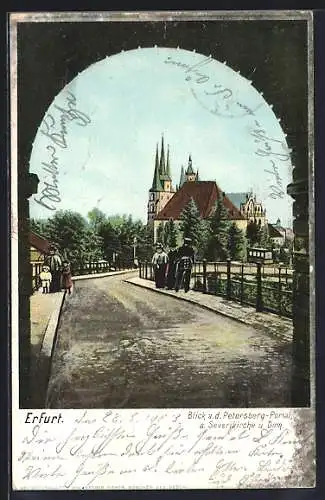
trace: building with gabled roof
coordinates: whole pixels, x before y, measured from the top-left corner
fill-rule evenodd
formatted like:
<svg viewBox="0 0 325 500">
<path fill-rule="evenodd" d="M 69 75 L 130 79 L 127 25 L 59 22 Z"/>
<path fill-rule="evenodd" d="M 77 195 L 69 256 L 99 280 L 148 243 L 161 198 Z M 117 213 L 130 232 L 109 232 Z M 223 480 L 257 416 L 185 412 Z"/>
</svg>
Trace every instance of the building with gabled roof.
<svg viewBox="0 0 325 500">
<path fill-rule="evenodd" d="M 229 217 L 231 219 L 244 219 L 240 212 L 214 181 L 188 181 L 183 184 L 156 217 L 156 220 L 167 220 L 171 219 L 176 220 L 180 219 L 181 214 L 186 205 L 193 199 L 195 202 L 200 213 L 201 218 L 206 219 L 212 214 L 219 198 L 223 196 L 223 202 L 228 211 Z"/>
<path fill-rule="evenodd" d="M 194 180 L 190 181 L 186 181 L 177 191 L 155 218 L 154 223 L 154 233 L 156 242 L 158 228 L 160 224 L 164 224 L 171 219 L 175 222 L 176 226 L 180 226 L 182 212 L 192 199 L 195 203 L 202 219 L 207 219 L 212 215 L 216 207 L 218 200 L 221 198 L 228 212 L 229 219 L 236 223 L 236 225 L 242 229 L 246 228 L 247 222 L 238 209 L 222 191 L 215 181 L 201 181 Z"/>
<path fill-rule="evenodd" d="M 156 241 L 158 228 L 162 223 L 163 225 L 170 220 L 174 221 L 176 226 L 180 225 L 182 212 L 192 199 L 195 203 L 202 219 L 206 219 L 212 215 L 216 207 L 217 201 L 222 197 L 224 205 L 227 210 L 229 219 L 236 223 L 237 227 L 245 231 L 249 222 L 255 222 L 261 225 L 267 224 L 266 212 L 261 203 L 257 201 L 256 197 L 251 191 L 225 194 L 215 181 L 201 181 L 199 177 L 199 171 L 193 168 L 192 156 L 189 154 L 187 169 L 182 165 L 179 185 L 173 190 L 170 168 L 170 156 L 169 145 L 167 152 L 167 159 L 165 159 L 164 139 L 162 136 L 160 156 L 158 150 L 158 143 L 156 148 L 154 173 L 152 185 L 149 191 L 148 212 L 148 224 L 154 225 L 154 241 Z"/>
<path fill-rule="evenodd" d="M 30 246 L 31 256 L 30 255 L 31 262 L 39 261 L 43 261 L 44 260 L 44 256 L 48 254 L 50 249 L 50 242 L 45 238 L 39 235 L 32 231 L 29 231 L 29 242 Z"/>
<path fill-rule="evenodd" d="M 256 195 L 253 194 L 252 189 L 248 192 L 226 193 L 227 196 L 240 211 L 240 212 L 247 220 L 251 222 L 255 222 L 263 227 L 267 223 L 266 212 L 261 202 L 257 200 Z"/>
</svg>

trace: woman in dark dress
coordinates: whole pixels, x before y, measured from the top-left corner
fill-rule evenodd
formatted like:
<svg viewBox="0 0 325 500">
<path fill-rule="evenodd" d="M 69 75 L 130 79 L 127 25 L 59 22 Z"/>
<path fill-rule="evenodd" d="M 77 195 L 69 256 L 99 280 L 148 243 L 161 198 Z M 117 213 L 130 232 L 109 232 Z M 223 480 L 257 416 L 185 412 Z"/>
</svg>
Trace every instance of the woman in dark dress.
<svg viewBox="0 0 325 500">
<path fill-rule="evenodd" d="M 166 284 L 167 288 L 171 290 L 174 289 L 175 285 L 176 277 L 176 268 L 178 251 L 177 248 L 171 248 L 168 254 L 168 268 L 167 273 Z"/>
<path fill-rule="evenodd" d="M 165 284 L 167 265 L 168 261 L 168 257 L 166 253 L 163 249 L 162 244 L 158 243 L 156 247 L 156 251 L 152 259 L 152 262 L 154 273 L 156 288 L 164 288 Z"/>
<path fill-rule="evenodd" d="M 178 249 L 177 256 L 177 265 L 175 285 L 175 291 L 178 292 L 182 286 L 185 292 L 189 292 L 190 284 L 191 272 L 194 261 L 194 250 L 191 245 L 192 240 L 186 237 L 184 240 L 183 246 Z"/>
</svg>

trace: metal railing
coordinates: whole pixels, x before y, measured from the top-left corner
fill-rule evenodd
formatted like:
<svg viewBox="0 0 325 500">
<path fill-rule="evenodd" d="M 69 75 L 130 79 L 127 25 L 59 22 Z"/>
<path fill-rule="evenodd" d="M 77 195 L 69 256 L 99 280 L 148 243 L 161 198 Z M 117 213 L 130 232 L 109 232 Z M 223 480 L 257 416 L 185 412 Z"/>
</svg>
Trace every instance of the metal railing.
<svg viewBox="0 0 325 500">
<path fill-rule="evenodd" d="M 44 263 L 40 261 L 33 261 L 31 262 L 32 272 L 32 292 L 35 292 L 41 285 L 41 281 L 39 277 L 40 273 L 41 273 Z"/>
<path fill-rule="evenodd" d="M 229 261 L 225 262 L 212 262 L 202 261 L 194 263 L 191 276 L 191 289 L 204 293 L 223 297 L 228 300 L 232 300 L 240 303 L 246 305 L 254 306 L 257 312 L 266 311 L 271 312 L 287 317 L 292 318 L 292 293 L 293 271 L 292 269 L 281 266 L 234 262 Z M 154 273 L 150 262 L 139 262 L 139 277 L 145 279 L 154 280 Z"/>
<path fill-rule="evenodd" d="M 146 262 L 139 262 L 139 277 L 145 279 L 153 281 L 154 279 L 154 273 L 153 268 L 151 262 L 150 262 L 144 261 Z"/>
<path fill-rule="evenodd" d="M 95 274 L 132 269 L 134 268 L 134 262 L 132 261 L 124 262 L 118 265 L 111 264 L 107 261 L 98 261 L 96 262 L 86 262 L 71 266 L 71 270 L 72 276 L 75 276 Z M 41 281 L 39 277 L 40 273 L 41 273 L 44 262 L 36 261 L 31 262 L 32 270 L 32 291 L 35 292 L 41 285 Z"/>
<path fill-rule="evenodd" d="M 97 274 L 115 271 L 118 271 L 132 269 L 135 267 L 134 263 L 131 259 L 130 261 L 124 261 L 120 263 L 112 264 L 107 261 L 87 262 L 77 264 L 71 267 L 72 276 L 76 276 L 92 274 Z"/>
</svg>

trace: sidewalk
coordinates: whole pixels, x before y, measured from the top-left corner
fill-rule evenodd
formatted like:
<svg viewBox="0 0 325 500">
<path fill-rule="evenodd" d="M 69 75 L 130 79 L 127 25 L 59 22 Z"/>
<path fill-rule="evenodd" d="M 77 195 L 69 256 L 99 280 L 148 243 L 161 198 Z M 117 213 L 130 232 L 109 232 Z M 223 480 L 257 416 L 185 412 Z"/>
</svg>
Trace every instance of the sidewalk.
<svg viewBox="0 0 325 500">
<path fill-rule="evenodd" d="M 45 400 L 47 387 L 50 371 L 51 358 L 57 326 L 64 299 L 65 292 L 61 292 L 45 294 L 37 291 L 30 297 L 31 344 L 31 383 L 32 407 L 43 407 Z"/>
<path fill-rule="evenodd" d="M 291 342 L 293 334 L 293 323 L 289 318 L 281 317 L 272 313 L 260 312 L 256 312 L 255 308 L 238 303 L 233 301 L 229 301 L 221 297 L 202 293 L 191 290 L 187 293 L 183 291 L 175 292 L 174 290 L 156 289 L 154 282 L 137 277 L 128 279 L 127 278 L 126 282 L 140 287 L 149 289 L 155 292 L 171 296 L 179 300 L 186 301 L 235 320 L 241 322 L 267 334 L 272 335 L 277 337 L 285 342 Z"/>
<path fill-rule="evenodd" d="M 56 293 L 43 294 L 37 290 L 30 298 L 31 347 L 31 383 L 32 405 L 35 408 L 44 407 L 51 366 L 52 351 L 53 351 L 58 323 L 64 300 L 65 292 L 61 291 Z M 71 279 L 75 281 L 86 279 L 102 278 L 116 275 L 129 273 L 135 269 L 130 270 L 114 271 L 103 273 L 75 276 Z"/>
</svg>

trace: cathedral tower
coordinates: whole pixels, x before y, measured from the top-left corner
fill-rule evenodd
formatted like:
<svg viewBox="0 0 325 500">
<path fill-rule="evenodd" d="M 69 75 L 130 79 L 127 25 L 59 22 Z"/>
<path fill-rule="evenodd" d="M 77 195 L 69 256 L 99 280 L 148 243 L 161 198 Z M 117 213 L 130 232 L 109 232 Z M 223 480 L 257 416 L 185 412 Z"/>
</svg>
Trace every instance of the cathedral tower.
<svg viewBox="0 0 325 500">
<path fill-rule="evenodd" d="M 198 180 L 198 170 L 197 173 L 194 172 L 192 164 L 192 159 L 190 154 L 189 156 L 188 165 L 185 175 L 186 182 L 193 182 Z"/>
<path fill-rule="evenodd" d="M 168 202 L 174 194 L 174 190 L 172 186 L 172 182 L 170 168 L 170 158 L 169 145 L 167 151 L 167 160 L 165 157 L 164 137 L 162 137 L 161 143 L 160 158 L 158 151 L 158 143 L 156 147 L 155 164 L 152 186 L 149 191 L 149 197 L 147 213 L 147 218 L 148 224 L 153 222 L 156 216 Z"/>
</svg>

